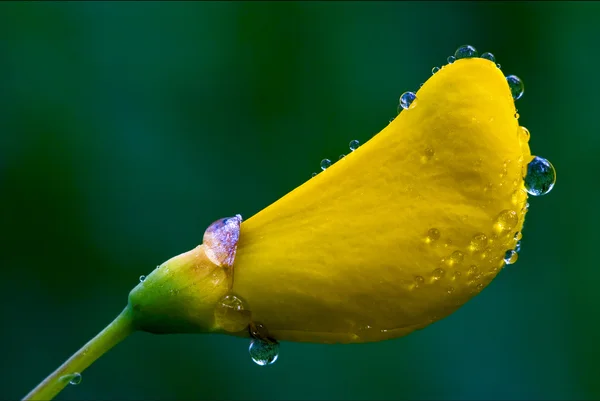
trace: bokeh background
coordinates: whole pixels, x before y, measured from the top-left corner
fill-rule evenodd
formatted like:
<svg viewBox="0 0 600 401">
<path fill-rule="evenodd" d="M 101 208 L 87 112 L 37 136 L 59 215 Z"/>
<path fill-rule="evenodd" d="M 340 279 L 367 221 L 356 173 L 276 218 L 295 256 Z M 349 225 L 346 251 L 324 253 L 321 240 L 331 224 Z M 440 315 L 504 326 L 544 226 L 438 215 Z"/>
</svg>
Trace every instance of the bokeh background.
<svg viewBox="0 0 600 401">
<path fill-rule="evenodd" d="M 198 244 L 207 225 L 219 217 L 240 213 L 247 218 L 308 179 L 323 158 L 337 159 L 352 138 L 364 142 L 384 127 L 395 114 L 400 93 L 415 89 L 463 43 L 494 53 L 504 72 L 518 75 L 525 83 L 525 96 L 517 102 L 522 124 L 530 129 L 532 151 L 551 160 L 557 169 L 557 186 L 549 196 L 532 199 L 519 262 L 503 271 L 489 287 L 452 316 L 404 338 L 379 343 L 343 346 L 283 343 L 278 363 L 264 369 L 252 363 L 247 353 L 248 340 L 219 336 L 134 334 L 85 371 L 81 385 L 67 387 L 58 400 L 337 399 L 600 399 L 600 277 L 597 254 L 600 213 L 598 202 L 600 135 L 598 124 L 600 2 L 273 2 L 257 3 L 235 2 L 1 2 L 0 7 L 0 264 L 1 352 L 0 399 L 19 399 L 123 309 L 129 290 L 159 263 Z"/>
</svg>

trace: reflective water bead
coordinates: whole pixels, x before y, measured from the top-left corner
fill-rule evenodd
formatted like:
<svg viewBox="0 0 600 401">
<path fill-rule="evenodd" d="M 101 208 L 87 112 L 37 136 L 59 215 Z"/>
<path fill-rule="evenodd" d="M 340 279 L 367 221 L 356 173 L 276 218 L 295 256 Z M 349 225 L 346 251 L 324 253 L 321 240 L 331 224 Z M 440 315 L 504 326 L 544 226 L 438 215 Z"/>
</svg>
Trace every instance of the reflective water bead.
<svg viewBox="0 0 600 401">
<path fill-rule="evenodd" d="M 272 364 L 278 359 L 279 353 L 279 343 L 275 341 L 266 341 L 258 339 L 252 339 L 249 348 L 249 353 L 253 361 L 260 366 L 264 366 Z"/>
<path fill-rule="evenodd" d="M 331 160 L 327 159 L 323 159 L 320 164 L 320 166 L 323 171 L 330 167 L 332 163 Z"/>
<path fill-rule="evenodd" d="M 428 244 L 429 243 L 433 242 L 439 239 L 441 234 L 439 230 L 435 228 L 432 228 L 428 230 L 427 235 L 425 240 Z"/>
<path fill-rule="evenodd" d="M 466 58 L 470 58 L 477 57 L 478 53 L 476 49 L 472 46 L 468 45 L 463 45 L 458 48 L 455 53 L 454 56 L 456 60 Z"/>
<path fill-rule="evenodd" d="M 519 132 L 519 137 L 522 142 L 528 142 L 530 138 L 530 133 L 528 129 L 526 127 L 520 126 L 518 130 Z"/>
<path fill-rule="evenodd" d="M 456 59 L 454 56 L 450 56 L 447 58 L 447 62 L 450 64 L 454 63 Z"/>
<path fill-rule="evenodd" d="M 433 67 L 432 70 L 432 74 L 433 74 L 437 73 L 440 69 L 440 68 L 436 66 L 437 67 Z"/>
<path fill-rule="evenodd" d="M 492 62 L 495 62 L 495 58 L 493 54 L 488 52 L 484 52 L 480 57 L 484 59 L 486 59 Z"/>
<path fill-rule="evenodd" d="M 500 232 L 504 232 L 513 229 L 518 223 L 518 214 L 513 210 L 503 210 L 498 216 L 495 223 L 494 228 Z"/>
<path fill-rule="evenodd" d="M 555 184 L 556 178 L 555 169 L 549 161 L 536 155 L 531 162 L 527 165 L 527 172 L 524 180 L 525 188 L 530 195 L 537 196 L 544 195 L 550 192 Z"/>
<path fill-rule="evenodd" d="M 339 160 L 341 160 L 345 158 L 345 155 L 343 154 L 341 154 L 338 159 Z"/>
<path fill-rule="evenodd" d="M 349 147 L 351 151 L 355 151 L 359 146 L 360 145 L 358 140 L 353 140 L 349 143 Z"/>
<path fill-rule="evenodd" d="M 515 250 L 517 253 L 520 252 L 521 248 L 521 241 L 517 241 L 517 242 L 515 246 Z"/>
<path fill-rule="evenodd" d="M 506 77 L 512 96 L 514 100 L 517 100 L 521 98 L 524 92 L 524 85 L 520 78 L 514 75 L 510 75 Z"/>
<path fill-rule="evenodd" d="M 498 69 L 501 69 L 501 64 L 497 63 L 496 66 Z"/>
<path fill-rule="evenodd" d="M 517 241 L 522 239 L 522 233 L 519 231 L 515 233 L 514 237 L 515 241 L 516 239 Z"/>
<path fill-rule="evenodd" d="M 251 313 L 242 299 L 235 295 L 231 294 L 227 294 L 218 301 L 214 311 L 215 323 L 224 330 L 228 332 L 238 332 L 247 328 L 251 319 Z"/>
<path fill-rule="evenodd" d="M 146 277 L 145 275 L 141 275 L 139 278 L 139 279 L 140 282 L 144 282 L 146 278 Z"/>
<path fill-rule="evenodd" d="M 59 381 L 66 382 L 67 382 L 71 385 L 76 385 L 80 384 L 82 380 L 82 376 L 80 373 L 76 372 L 76 373 L 64 375 L 59 378 Z"/>
<path fill-rule="evenodd" d="M 411 109 L 415 107 L 416 105 L 416 96 L 414 92 L 406 92 L 401 95 L 400 100 L 400 107 L 403 109 Z"/>
<path fill-rule="evenodd" d="M 512 264 L 516 262 L 518 258 L 518 253 L 514 250 L 507 250 L 504 257 L 504 262 L 508 265 Z"/>
<path fill-rule="evenodd" d="M 317 174 L 318 173 L 314 172 L 311 174 L 311 177 L 315 177 Z"/>
</svg>

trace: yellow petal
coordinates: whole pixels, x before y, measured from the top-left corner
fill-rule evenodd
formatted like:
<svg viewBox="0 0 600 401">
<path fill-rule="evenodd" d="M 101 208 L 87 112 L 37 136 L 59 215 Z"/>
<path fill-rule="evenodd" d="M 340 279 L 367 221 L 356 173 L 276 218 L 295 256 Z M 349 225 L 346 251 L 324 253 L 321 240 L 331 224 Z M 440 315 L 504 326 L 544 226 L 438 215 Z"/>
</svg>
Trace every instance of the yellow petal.
<svg viewBox="0 0 600 401">
<path fill-rule="evenodd" d="M 354 342 L 375 341 L 404 335 L 448 315 L 484 288 L 502 268 L 505 251 L 514 248 L 516 234 L 522 227 L 527 196 L 523 186 L 524 165 L 531 159 L 527 143 L 520 140 L 514 104 L 506 79 L 494 63 L 483 59 L 461 59 L 434 74 L 418 92 L 415 107 L 404 111 L 375 137 L 340 161 L 246 221 L 242 223 L 234 269 L 233 291 L 247 301 L 254 321 L 262 322 L 277 340 L 321 342 Z"/>
</svg>

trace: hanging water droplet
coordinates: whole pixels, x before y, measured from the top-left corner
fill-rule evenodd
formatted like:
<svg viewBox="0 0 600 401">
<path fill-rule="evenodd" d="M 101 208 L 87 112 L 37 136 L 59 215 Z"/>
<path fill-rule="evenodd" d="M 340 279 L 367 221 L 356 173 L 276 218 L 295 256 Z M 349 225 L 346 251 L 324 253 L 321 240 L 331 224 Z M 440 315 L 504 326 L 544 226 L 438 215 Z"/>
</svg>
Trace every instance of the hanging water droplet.
<svg viewBox="0 0 600 401">
<path fill-rule="evenodd" d="M 524 85 L 522 81 L 517 76 L 513 75 L 510 75 L 506 77 L 512 96 L 514 100 L 517 100 L 521 98 L 524 92 Z"/>
<path fill-rule="evenodd" d="M 477 57 L 478 53 L 476 49 L 472 46 L 468 45 L 463 45 L 458 48 L 455 53 L 454 56 L 456 60 L 466 58 L 470 58 Z"/>
<path fill-rule="evenodd" d="M 355 151 L 359 146 L 360 144 L 358 140 L 351 140 L 349 144 L 349 148 L 351 151 Z"/>
<path fill-rule="evenodd" d="M 433 67 L 431 73 L 432 71 L 432 75 L 433 74 L 437 73 L 440 69 L 440 68 L 436 66 L 437 67 Z"/>
<path fill-rule="evenodd" d="M 139 278 L 140 283 L 145 281 L 146 277 L 145 275 L 141 275 Z"/>
<path fill-rule="evenodd" d="M 554 186 L 556 179 L 555 169 L 549 161 L 536 155 L 529 163 L 527 166 L 527 172 L 524 180 L 525 188 L 530 195 L 537 196 L 545 195 L 551 191 Z"/>
<path fill-rule="evenodd" d="M 508 265 L 512 264 L 516 262 L 518 258 L 518 253 L 514 250 L 507 250 L 504 257 L 504 262 Z"/>
<path fill-rule="evenodd" d="M 456 59 L 454 56 L 450 56 L 447 58 L 447 62 L 450 64 L 454 63 Z"/>
<path fill-rule="evenodd" d="M 402 94 L 400 98 L 400 102 L 399 106 L 403 109 L 411 109 L 415 107 L 417 102 L 416 100 L 417 100 L 415 93 L 411 92 L 406 92 Z"/>
<path fill-rule="evenodd" d="M 440 237 L 440 231 L 436 228 L 432 228 L 428 230 L 425 240 L 427 243 L 431 243 L 439 239 Z"/>
<path fill-rule="evenodd" d="M 516 245 L 515 246 L 515 250 L 517 253 L 521 251 L 521 241 L 517 241 Z"/>
<path fill-rule="evenodd" d="M 71 385 L 76 385 L 80 384 L 82 380 L 82 376 L 80 373 L 76 372 L 75 373 L 62 376 L 58 380 L 62 382 L 67 382 Z"/>
<path fill-rule="evenodd" d="M 247 328 L 251 319 L 251 313 L 248 309 L 244 301 L 238 296 L 231 294 L 227 294 L 217 302 L 214 312 L 215 323 L 224 330 L 228 332 L 238 332 Z"/>
<path fill-rule="evenodd" d="M 323 159 L 320 164 L 321 169 L 324 171 L 331 166 L 332 163 L 331 160 L 327 159 Z"/>
<path fill-rule="evenodd" d="M 278 359 L 279 353 L 279 343 L 275 341 L 268 341 L 257 339 L 252 339 L 249 348 L 249 353 L 253 361 L 260 366 L 264 366 L 272 364 Z"/>
<path fill-rule="evenodd" d="M 498 216 L 495 223 L 494 227 L 497 231 L 501 232 L 508 231 L 514 228 L 518 223 L 518 214 L 513 210 L 503 210 Z"/>
<path fill-rule="evenodd" d="M 489 52 L 484 52 L 480 57 L 484 59 L 486 59 L 492 62 L 495 62 L 495 58 L 493 54 Z"/>
</svg>

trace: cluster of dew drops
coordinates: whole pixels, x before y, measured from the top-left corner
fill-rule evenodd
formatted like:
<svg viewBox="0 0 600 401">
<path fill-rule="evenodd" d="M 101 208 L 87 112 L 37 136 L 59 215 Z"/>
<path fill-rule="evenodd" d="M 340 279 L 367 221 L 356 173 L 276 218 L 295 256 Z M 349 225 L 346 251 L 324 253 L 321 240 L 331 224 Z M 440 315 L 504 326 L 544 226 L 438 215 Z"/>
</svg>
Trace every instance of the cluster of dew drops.
<svg viewBox="0 0 600 401">
<path fill-rule="evenodd" d="M 526 192 L 533 196 L 539 196 L 544 195 L 550 192 L 554 186 L 556 178 L 555 170 L 552 164 L 546 159 L 538 156 L 534 156 L 527 166 L 527 170 L 524 179 L 524 184 Z M 448 65 L 460 59 L 481 57 L 495 63 L 497 68 L 501 68 L 501 65 L 496 63 L 495 57 L 492 53 L 486 52 L 480 56 L 477 50 L 472 45 L 463 45 L 458 48 L 455 53 L 447 58 Z M 397 110 L 398 114 L 404 110 L 410 110 L 417 106 L 418 100 L 415 92 L 407 91 L 400 96 Z M 524 93 L 524 85 L 520 78 L 515 75 L 507 75 L 506 79 L 513 98 L 515 101 L 521 98 Z M 513 264 L 517 260 L 521 245 L 521 233 L 516 233 L 514 238 L 518 241 L 514 249 L 507 250 L 504 259 L 505 264 Z M 523 139 L 527 141 L 530 135 L 526 127 L 519 127 L 518 133 Z M 324 171 L 333 164 L 330 159 L 323 159 L 320 164 L 321 170 Z M 349 145 L 351 151 L 355 151 L 359 145 L 358 140 L 352 140 Z M 432 75 L 441 70 L 437 66 L 432 68 Z M 345 155 L 341 155 L 340 160 L 344 159 Z M 318 173 L 312 173 L 313 178 Z M 514 116 L 518 119 L 518 113 Z M 526 208 L 530 205 L 527 203 Z M 392 122 L 394 118 L 389 121 Z"/>
</svg>

